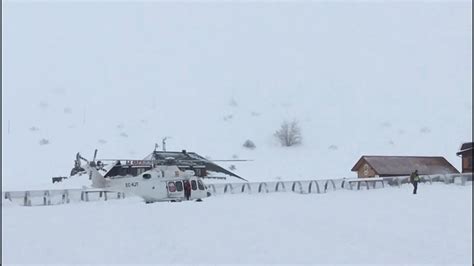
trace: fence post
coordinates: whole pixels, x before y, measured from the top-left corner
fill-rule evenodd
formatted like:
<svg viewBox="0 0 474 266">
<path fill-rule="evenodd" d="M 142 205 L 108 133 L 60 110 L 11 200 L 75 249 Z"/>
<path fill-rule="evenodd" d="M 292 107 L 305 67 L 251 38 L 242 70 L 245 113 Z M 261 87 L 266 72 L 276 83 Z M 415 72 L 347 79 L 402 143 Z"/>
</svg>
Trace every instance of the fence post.
<svg viewBox="0 0 474 266">
<path fill-rule="evenodd" d="M 430 175 L 427 175 L 423 177 L 427 177 L 430 184 L 432 184 L 432 179 Z"/>
<path fill-rule="evenodd" d="M 67 190 L 64 190 L 63 194 L 62 195 L 62 201 L 63 205 L 64 203 L 68 203 L 70 202 L 69 198 L 69 194 Z"/>
<path fill-rule="evenodd" d="M 395 179 L 399 188 L 401 187 L 401 182 L 399 178 L 397 176 Z"/>
<path fill-rule="evenodd" d="M 216 189 L 214 185 L 215 184 L 211 184 L 207 187 L 212 188 L 213 193 L 215 194 L 216 193 Z"/>
<path fill-rule="evenodd" d="M 295 187 L 297 183 L 299 186 L 299 193 L 302 194 L 303 194 L 303 189 L 302 185 L 300 181 L 294 181 L 292 185 L 292 191 L 295 192 Z"/>
<path fill-rule="evenodd" d="M 311 180 L 308 186 L 308 193 L 311 193 L 312 191 L 312 187 L 313 181 L 316 185 L 318 195 L 319 194 L 321 193 L 319 185 L 317 181 L 315 180 Z"/>
<path fill-rule="evenodd" d="M 107 191 L 104 191 L 104 201 L 107 201 Z"/>
<path fill-rule="evenodd" d="M 49 191 L 45 191 L 43 195 L 43 205 L 51 205 L 50 196 Z"/>
<path fill-rule="evenodd" d="M 30 195 L 29 191 L 26 191 L 24 197 L 24 206 L 31 206 L 31 202 Z"/>
<path fill-rule="evenodd" d="M 334 183 L 334 180 L 330 179 L 328 179 L 324 185 L 324 192 L 325 194 L 328 188 L 329 181 L 331 181 L 332 186 L 333 190 L 334 190 L 338 189 L 336 187 L 336 183 Z"/>
<path fill-rule="evenodd" d="M 233 188 L 232 184 L 228 183 L 230 184 L 226 184 L 224 188 L 224 194 L 227 193 L 228 187 L 230 187 L 230 191 L 231 195 L 233 192 Z"/>
<path fill-rule="evenodd" d="M 326 193 L 329 181 L 331 181 L 332 185 L 334 190 L 336 190 L 336 186 L 334 181 L 331 179 L 327 179 L 329 180 L 326 180 L 324 188 L 324 192 Z"/>
<path fill-rule="evenodd" d="M 277 193 L 279 190 L 279 188 L 280 184 L 281 184 L 283 191 L 287 191 L 286 190 L 285 186 L 283 182 L 280 181 L 276 183 L 275 190 Z"/>
<path fill-rule="evenodd" d="M 243 185 L 242 183 L 241 192 L 242 194 L 245 190 L 245 187 L 248 187 L 248 192 L 251 193 L 251 188 L 249 184 L 250 183 L 244 183 Z"/>
<path fill-rule="evenodd" d="M 449 176 L 445 174 L 444 177 L 445 184 L 449 184 L 450 182 Z"/>
</svg>

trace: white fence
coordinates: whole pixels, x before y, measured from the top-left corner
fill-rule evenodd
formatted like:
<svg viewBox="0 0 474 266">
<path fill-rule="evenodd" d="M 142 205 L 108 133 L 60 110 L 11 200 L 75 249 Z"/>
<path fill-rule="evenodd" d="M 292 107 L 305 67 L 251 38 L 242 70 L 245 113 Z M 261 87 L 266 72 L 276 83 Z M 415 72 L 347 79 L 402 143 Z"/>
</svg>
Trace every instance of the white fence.
<svg viewBox="0 0 474 266">
<path fill-rule="evenodd" d="M 303 194 L 319 194 L 342 189 L 347 190 L 363 190 L 383 188 L 389 186 L 400 186 L 409 182 L 409 176 L 397 176 L 380 178 L 322 179 L 286 181 L 250 182 L 210 184 L 207 185 L 208 190 L 214 195 L 235 194 L 246 194 L 285 192 L 291 192 Z M 29 206 L 65 204 L 72 202 L 104 201 L 125 198 L 125 193 L 112 191 L 80 189 L 67 189 L 63 190 L 46 190 L 14 191 L 2 192 L 2 198 L 25 206 Z M 466 185 L 468 181 L 472 181 L 473 173 L 467 174 L 426 175 L 420 176 L 422 183 L 432 184 L 436 182 L 441 182 L 445 184 L 451 184 Z"/>
<path fill-rule="evenodd" d="M 64 190 L 42 190 L 20 191 L 14 191 L 2 192 L 2 199 L 6 200 L 26 206 L 50 205 L 65 204 L 73 202 L 79 202 L 83 201 L 86 202 L 90 201 L 122 199 L 126 197 L 123 192 L 119 192 L 96 190 L 72 189 L 66 189 Z"/>
<path fill-rule="evenodd" d="M 355 190 L 383 188 L 389 186 L 400 186 L 409 182 L 409 176 L 398 176 L 394 177 L 374 178 L 354 178 L 348 179 L 344 178 L 336 179 L 322 179 L 306 180 L 284 181 L 249 182 L 209 184 L 207 186 L 210 191 L 213 195 L 233 194 L 252 193 L 294 192 L 303 194 L 324 193 L 341 189 Z M 435 182 L 441 182 L 447 184 L 453 184 L 466 185 L 466 182 L 472 181 L 472 173 L 466 174 L 426 175 L 420 176 L 421 183 L 427 183 L 432 184 Z"/>
</svg>

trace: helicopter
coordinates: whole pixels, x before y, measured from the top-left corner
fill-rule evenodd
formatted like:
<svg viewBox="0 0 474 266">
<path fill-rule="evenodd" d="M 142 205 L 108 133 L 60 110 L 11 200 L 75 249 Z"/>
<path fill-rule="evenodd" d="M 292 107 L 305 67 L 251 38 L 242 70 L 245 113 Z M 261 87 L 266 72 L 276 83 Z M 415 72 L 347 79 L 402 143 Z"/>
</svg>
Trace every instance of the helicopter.
<svg viewBox="0 0 474 266">
<path fill-rule="evenodd" d="M 194 171 L 190 170 L 182 170 L 177 166 L 174 158 L 169 157 L 162 161 L 142 161 L 135 167 L 138 171 L 126 173 L 123 175 L 112 175 L 108 176 L 100 173 L 101 170 L 106 171 L 100 161 L 95 161 L 98 150 L 95 150 L 94 157 L 92 161 L 87 160 L 78 153 L 75 157 L 86 162 L 83 168 L 89 175 L 89 179 L 91 179 L 93 188 L 102 189 L 136 195 L 144 199 L 145 203 L 164 202 L 174 202 L 186 200 L 193 200 L 200 201 L 204 198 L 211 196 L 211 194 L 199 176 L 196 176 Z M 114 167 L 121 164 L 120 160 L 117 160 Z M 81 162 L 76 162 L 76 165 L 81 166 Z M 131 167 L 127 167 L 126 169 L 131 169 Z"/>
<path fill-rule="evenodd" d="M 211 195 L 203 181 L 204 178 L 226 179 L 226 177 L 209 176 L 208 171 L 220 173 L 246 181 L 247 180 L 224 168 L 214 163 L 217 161 L 250 161 L 248 160 L 217 160 L 211 161 L 193 152 L 187 152 L 185 149 L 180 152 L 174 151 L 166 151 L 165 146 L 166 137 L 163 141 L 163 151 L 157 151 L 158 145 L 156 144 L 153 152 L 141 160 L 125 159 L 101 159 L 96 161 L 97 153 L 96 148 L 92 161 L 86 159 L 77 152 L 74 167 L 71 171 L 71 177 L 77 175 L 88 174 L 94 188 L 103 189 L 137 195 L 145 200 L 146 204 L 161 201 L 173 201 L 194 200 L 199 201 Z M 85 166 L 80 162 L 85 161 Z M 112 162 L 107 164 L 103 162 Z"/>
</svg>

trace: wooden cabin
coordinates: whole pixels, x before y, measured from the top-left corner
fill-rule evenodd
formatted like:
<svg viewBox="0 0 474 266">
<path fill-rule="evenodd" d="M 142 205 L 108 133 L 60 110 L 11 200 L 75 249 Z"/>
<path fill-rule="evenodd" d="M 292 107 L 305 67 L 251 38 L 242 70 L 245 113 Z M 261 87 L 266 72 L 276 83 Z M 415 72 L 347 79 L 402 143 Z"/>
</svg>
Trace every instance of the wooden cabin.
<svg viewBox="0 0 474 266">
<path fill-rule="evenodd" d="M 472 173 L 473 157 L 473 142 L 468 142 L 462 144 L 459 151 L 455 154 L 458 156 L 461 156 L 462 160 L 462 173 Z"/>
<path fill-rule="evenodd" d="M 411 174 L 413 171 L 418 170 L 418 175 L 447 174 L 454 174 L 460 172 L 443 157 L 433 157 L 411 156 L 369 156 L 363 155 L 354 166 L 351 171 L 357 172 L 359 178 L 374 177 L 406 176 Z"/>
</svg>

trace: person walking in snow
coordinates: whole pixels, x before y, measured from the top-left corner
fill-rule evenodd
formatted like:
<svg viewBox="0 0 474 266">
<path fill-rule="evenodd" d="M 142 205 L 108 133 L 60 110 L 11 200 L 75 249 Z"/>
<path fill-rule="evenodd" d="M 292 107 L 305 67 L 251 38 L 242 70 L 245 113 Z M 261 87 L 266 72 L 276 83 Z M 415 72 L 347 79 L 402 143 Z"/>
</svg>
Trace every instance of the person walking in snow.
<svg viewBox="0 0 474 266">
<path fill-rule="evenodd" d="M 418 174 L 418 170 L 415 170 L 415 171 L 411 173 L 410 177 L 410 181 L 413 185 L 414 189 L 413 190 L 413 194 L 417 194 L 417 190 L 418 184 L 420 180 L 420 178 Z"/>
<path fill-rule="evenodd" d="M 189 180 L 184 180 L 184 193 L 187 200 L 189 200 L 191 195 L 191 186 Z"/>
</svg>

